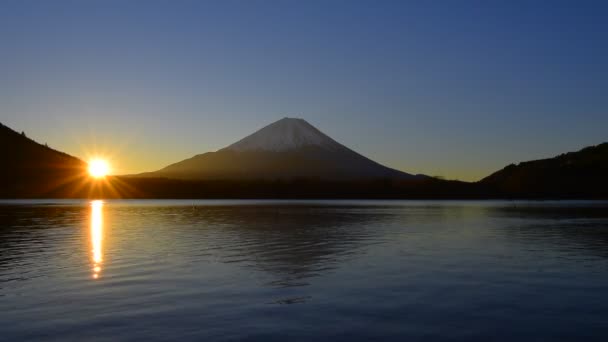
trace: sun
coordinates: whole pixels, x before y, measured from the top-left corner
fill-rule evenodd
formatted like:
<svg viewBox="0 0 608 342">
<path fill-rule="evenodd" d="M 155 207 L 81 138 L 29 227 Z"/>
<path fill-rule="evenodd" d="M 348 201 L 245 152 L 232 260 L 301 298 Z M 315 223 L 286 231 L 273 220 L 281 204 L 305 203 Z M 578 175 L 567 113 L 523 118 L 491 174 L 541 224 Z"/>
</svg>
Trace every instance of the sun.
<svg viewBox="0 0 608 342">
<path fill-rule="evenodd" d="M 88 164 L 88 171 L 91 176 L 95 178 L 102 178 L 106 176 L 109 172 L 110 170 L 109 164 L 106 160 L 100 159 L 92 159 Z"/>
</svg>

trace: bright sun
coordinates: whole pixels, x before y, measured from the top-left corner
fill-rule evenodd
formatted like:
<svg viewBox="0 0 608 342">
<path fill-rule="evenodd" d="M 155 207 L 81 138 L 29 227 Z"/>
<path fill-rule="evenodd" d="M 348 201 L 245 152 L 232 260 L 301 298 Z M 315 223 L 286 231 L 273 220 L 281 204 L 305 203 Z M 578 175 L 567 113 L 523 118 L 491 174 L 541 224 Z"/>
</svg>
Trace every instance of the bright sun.
<svg viewBox="0 0 608 342">
<path fill-rule="evenodd" d="M 94 159 L 89 162 L 88 166 L 88 170 L 90 175 L 95 178 L 100 178 L 104 177 L 108 174 L 110 170 L 109 165 L 107 161 L 102 159 Z"/>
</svg>

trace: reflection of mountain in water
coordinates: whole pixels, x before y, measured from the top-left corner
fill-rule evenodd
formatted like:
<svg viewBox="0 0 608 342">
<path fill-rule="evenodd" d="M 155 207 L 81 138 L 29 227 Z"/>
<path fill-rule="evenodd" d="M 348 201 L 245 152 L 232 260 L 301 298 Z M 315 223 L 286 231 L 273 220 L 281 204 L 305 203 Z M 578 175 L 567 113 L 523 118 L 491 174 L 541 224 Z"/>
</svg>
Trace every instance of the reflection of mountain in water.
<svg viewBox="0 0 608 342">
<path fill-rule="evenodd" d="M 279 286 L 294 286 L 306 284 L 305 279 L 333 269 L 353 255 L 363 252 L 365 246 L 381 242 L 382 237 L 378 228 L 373 222 L 385 220 L 390 214 L 375 211 L 369 208 L 340 206 L 288 205 L 271 206 L 214 206 L 191 209 L 181 218 L 198 227 L 215 227 L 214 231 L 210 232 L 211 253 L 220 255 L 219 260 L 226 263 L 237 263 L 273 274 L 278 278 L 271 284 Z"/>
<path fill-rule="evenodd" d="M 150 202 L 123 205 L 118 202 L 108 202 L 104 215 L 110 228 L 113 224 L 116 229 L 107 231 L 108 240 L 104 245 L 115 269 L 130 270 L 159 271 L 166 267 L 196 265 L 193 270 L 206 271 L 206 261 L 232 264 L 255 275 L 260 270 L 266 284 L 281 287 L 303 285 L 318 275 L 326 274 L 352 261 L 355 256 L 367 253 L 369 245 L 384 243 L 393 248 L 392 241 L 397 241 L 398 247 L 411 255 L 434 253 L 438 258 L 457 256 L 457 248 L 471 248 L 477 240 L 494 244 L 500 250 L 543 250 L 571 252 L 581 257 L 608 258 L 608 215 L 607 204 L 584 203 L 579 205 L 569 202 L 558 204 L 515 202 L 401 202 L 373 205 L 268 203 L 264 204 L 198 205 L 192 206 Z M 79 203 L 60 205 L 0 205 L 0 282 L 18 277 L 21 271 L 32 267 L 50 272 L 62 269 L 79 269 L 83 265 L 88 276 L 90 251 L 89 226 L 90 207 Z M 289 302 L 298 301 L 290 297 Z"/>
</svg>

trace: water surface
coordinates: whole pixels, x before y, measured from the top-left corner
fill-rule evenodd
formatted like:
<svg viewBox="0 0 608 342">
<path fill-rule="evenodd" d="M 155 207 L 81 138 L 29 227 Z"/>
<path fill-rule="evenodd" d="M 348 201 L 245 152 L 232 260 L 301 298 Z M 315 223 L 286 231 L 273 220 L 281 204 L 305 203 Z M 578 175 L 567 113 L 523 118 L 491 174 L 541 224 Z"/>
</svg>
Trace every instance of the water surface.
<svg viewBox="0 0 608 342">
<path fill-rule="evenodd" d="M 46 201 L 0 201 L 0 340 L 14 341 L 35 340 L 255 340 L 264 341 L 305 340 L 410 340 L 456 341 L 460 340 L 509 341 L 569 340 L 608 341 L 608 202 L 389 201 Z"/>
</svg>

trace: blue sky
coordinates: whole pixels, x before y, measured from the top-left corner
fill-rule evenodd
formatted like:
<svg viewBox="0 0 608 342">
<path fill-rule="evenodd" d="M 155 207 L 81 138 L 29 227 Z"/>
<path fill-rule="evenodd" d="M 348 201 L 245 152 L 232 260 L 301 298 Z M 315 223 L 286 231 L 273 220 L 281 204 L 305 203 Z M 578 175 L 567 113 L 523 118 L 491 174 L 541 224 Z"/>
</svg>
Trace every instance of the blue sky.
<svg viewBox="0 0 608 342">
<path fill-rule="evenodd" d="M 405 171 L 474 181 L 512 162 L 548 157 L 608 140 L 608 6 L 603 2 L 569 1 L 125 1 L 1 1 L 0 6 L 0 122 L 52 147 L 83 158 L 93 154 L 110 155 L 116 173 L 151 171 L 196 154 L 221 148 L 265 125 L 286 116 L 304 118 L 336 140 L 377 161 Z"/>
</svg>

